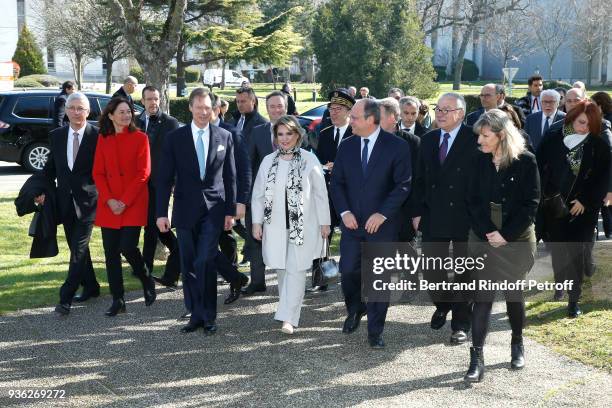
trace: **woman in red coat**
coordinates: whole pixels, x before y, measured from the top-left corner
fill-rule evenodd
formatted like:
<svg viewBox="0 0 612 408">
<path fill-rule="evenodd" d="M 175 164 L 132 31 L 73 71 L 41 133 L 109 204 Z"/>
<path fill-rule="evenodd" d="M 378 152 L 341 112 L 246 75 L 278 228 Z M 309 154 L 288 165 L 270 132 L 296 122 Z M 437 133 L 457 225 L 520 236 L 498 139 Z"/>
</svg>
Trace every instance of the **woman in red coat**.
<svg viewBox="0 0 612 408">
<path fill-rule="evenodd" d="M 107 310 L 106 315 L 111 316 L 125 312 L 124 291 L 121 262 L 121 253 L 133 268 L 133 274 L 142 281 L 146 306 L 150 306 L 156 299 L 155 286 L 150 272 L 146 267 L 138 245 L 141 227 L 147 224 L 148 194 L 147 182 L 150 174 L 150 158 L 148 136 L 136 128 L 134 121 L 134 111 L 128 101 L 122 98 L 113 98 L 105 108 L 99 121 L 100 131 L 93 169 L 93 176 L 99 195 L 95 224 L 101 227 L 108 280 L 113 300 L 111 307 Z"/>
</svg>

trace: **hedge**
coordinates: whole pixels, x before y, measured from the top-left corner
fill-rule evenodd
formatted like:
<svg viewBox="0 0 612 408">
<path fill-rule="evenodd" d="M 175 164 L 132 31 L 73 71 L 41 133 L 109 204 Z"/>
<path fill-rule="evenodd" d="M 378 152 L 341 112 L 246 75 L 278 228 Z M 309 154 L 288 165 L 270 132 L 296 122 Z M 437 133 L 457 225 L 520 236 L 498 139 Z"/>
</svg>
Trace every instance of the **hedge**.
<svg viewBox="0 0 612 408">
<path fill-rule="evenodd" d="M 189 123 L 191 120 L 191 114 L 189 110 L 188 97 L 182 97 L 180 98 L 171 98 L 169 104 L 170 110 L 170 114 L 178 120 L 183 123 Z M 229 99 L 223 98 L 229 102 L 229 106 L 228 113 L 226 119 L 231 120 L 230 113 L 238 110 L 234 99 Z"/>
<path fill-rule="evenodd" d="M 41 83 L 31 78 L 27 77 L 17 79 L 14 83 L 14 87 L 21 88 L 40 88 L 44 87 Z"/>
<path fill-rule="evenodd" d="M 543 84 L 544 89 L 551 89 L 562 88 L 568 90 L 572 88 L 572 85 L 566 82 L 558 80 L 552 80 L 550 81 L 545 81 Z"/>
<path fill-rule="evenodd" d="M 39 74 L 30 75 L 24 76 L 16 80 L 14 86 L 17 87 L 59 87 L 60 83 L 59 79 L 51 75 Z"/>
</svg>

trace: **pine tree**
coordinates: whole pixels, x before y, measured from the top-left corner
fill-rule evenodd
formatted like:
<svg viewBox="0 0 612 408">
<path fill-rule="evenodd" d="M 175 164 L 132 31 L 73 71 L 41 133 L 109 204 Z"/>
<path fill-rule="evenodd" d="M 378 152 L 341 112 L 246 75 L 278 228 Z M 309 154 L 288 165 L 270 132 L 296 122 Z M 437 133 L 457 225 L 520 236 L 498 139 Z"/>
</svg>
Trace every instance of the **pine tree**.
<svg viewBox="0 0 612 408">
<path fill-rule="evenodd" d="M 13 56 L 13 60 L 19 64 L 20 68 L 20 75 L 25 76 L 35 74 L 45 74 L 46 72 L 42 54 L 32 34 L 25 25 L 24 25 L 19 37 L 14 55 Z"/>
</svg>

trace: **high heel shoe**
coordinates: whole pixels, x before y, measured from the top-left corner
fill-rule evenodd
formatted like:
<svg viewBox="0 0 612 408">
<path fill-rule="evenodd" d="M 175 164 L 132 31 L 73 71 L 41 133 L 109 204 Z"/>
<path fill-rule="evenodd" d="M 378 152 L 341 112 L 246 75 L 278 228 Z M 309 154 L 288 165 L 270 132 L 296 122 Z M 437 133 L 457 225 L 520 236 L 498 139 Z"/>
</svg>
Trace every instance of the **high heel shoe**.
<svg viewBox="0 0 612 408">
<path fill-rule="evenodd" d="M 113 300 L 113 302 L 111 306 L 105 313 L 106 316 L 111 317 L 115 316 L 119 313 L 124 313 L 126 312 L 126 308 L 124 300 L 120 298 L 121 299 L 117 299 Z"/>
<path fill-rule="evenodd" d="M 483 347 L 470 347 L 470 365 L 468 370 L 464 378 L 465 382 L 475 383 L 481 381 L 484 375 L 484 366 Z"/>
</svg>

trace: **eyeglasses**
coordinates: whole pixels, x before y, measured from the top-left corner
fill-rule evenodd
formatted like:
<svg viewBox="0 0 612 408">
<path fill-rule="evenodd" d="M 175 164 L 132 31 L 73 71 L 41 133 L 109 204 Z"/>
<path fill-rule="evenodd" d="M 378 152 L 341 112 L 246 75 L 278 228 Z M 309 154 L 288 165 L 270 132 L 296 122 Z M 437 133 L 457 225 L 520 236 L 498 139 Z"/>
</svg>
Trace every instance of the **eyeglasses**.
<svg viewBox="0 0 612 408">
<path fill-rule="evenodd" d="M 78 113 L 82 113 L 88 111 L 89 109 L 81 107 L 78 107 L 70 106 L 66 108 L 67 110 Z"/>
<path fill-rule="evenodd" d="M 346 109 L 346 108 L 338 106 L 336 107 L 330 107 L 328 111 L 336 113 L 347 110 Z"/>
<path fill-rule="evenodd" d="M 448 114 L 448 113 L 460 110 L 464 110 L 462 108 L 450 109 L 442 109 L 438 107 L 436 107 L 435 106 L 434 111 L 439 114 L 440 113 Z"/>
<path fill-rule="evenodd" d="M 494 96 L 493 94 L 480 94 L 479 96 L 482 98 L 486 98 Z"/>
</svg>

